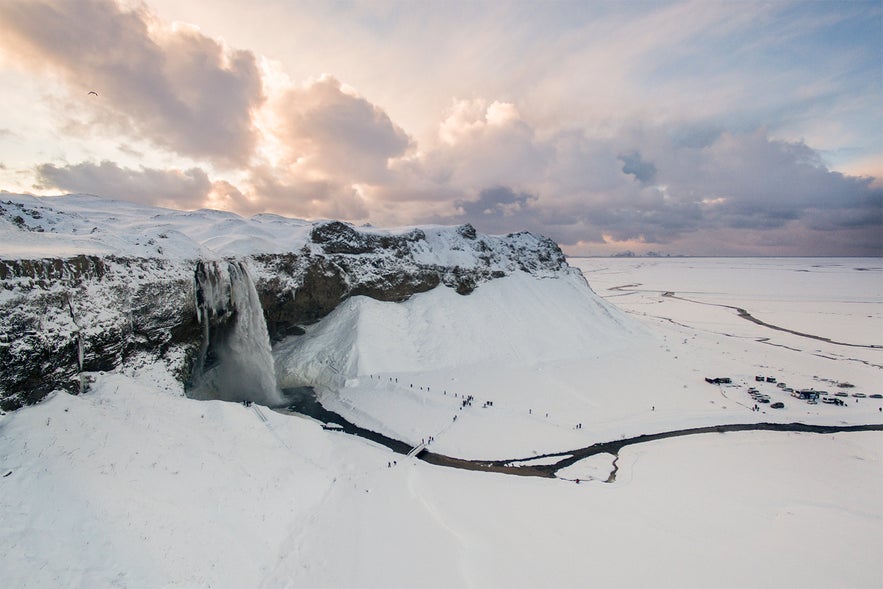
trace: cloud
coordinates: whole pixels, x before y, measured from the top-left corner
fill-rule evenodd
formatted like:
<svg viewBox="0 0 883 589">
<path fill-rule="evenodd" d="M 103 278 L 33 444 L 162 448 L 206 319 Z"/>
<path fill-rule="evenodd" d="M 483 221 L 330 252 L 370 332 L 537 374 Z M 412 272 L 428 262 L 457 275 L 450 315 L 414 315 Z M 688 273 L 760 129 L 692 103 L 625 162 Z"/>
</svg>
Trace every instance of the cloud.
<svg viewBox="0 0 883 589">
<path fill-rule="evenodd" d="M 326 218 L 352 220 L 366 220 L 369 215 L 369 210 L 363 197 L 353 185 L 320 178 L 312 179 L 284 173 L 279 169 L 267 166 L 260 166 L 252 169 L 248 182 L 255 199 L 266 211 L 286 214 L 309 219 Z"/>
<path fill-rule="evenodd" d="M 193 209 L 202 207 L 214 188 L 206 173 L 198 168 L 183 170 L 162 170 L 147 168 L 136 170 L 122 168 L 110 161 L 103 161 L 98 164 L 88 162 L 60 167 L 50 164 L 39 165 L 37 169 L 38 188 L 46 189 L 53 188 L 72 193 L 87 193 L 108 198 L 150 205 L 174 208 Z"/>
<path fill-rule="evenodd" d="M 390 159 L 404 155 L 411 145 L 411 140 L 401 128 L 394 124 L 384 111 L 342 84 L 334 77 L 325 75 L 300 87 L 291 87 L 273 100 L 274 124 L 267 132 L 274 134 L 283 148 L 282 159 L 294 174 L 332 179 L 338 182 L 375 184 L 389 181 L 388 164 Z"/>
<path fill-rule="evenodd" d="M 552 156 L 552 145 L 536 139 L 533 129 L 521 117 L 515 105 L 497 101 L 489 102 L 482 99 L 454 100 L 445 113 L 439 127 L 437 143 L 426 147 L 416 165 L 422 174 L 439 184 L 447 184 L 472 192 L 486 187 L 500 185 L 528 186 L 539 179 Z"/>
<path fill-rule="evenodd" d="M 636 152 L 630 152 L 632 153 L 620 155 L 619 158 L 623 163 L 622 172 L 626 174 L 631 174 L 640 182 L 645 185 L 652 183 L 655 178 L 657 170 L 653 164 L 642 160 L 640 153 Z"/>
<path fill-rule="evenodd" d="M 426 212 L 427 222 L 471 222 L 483 231 L 506 232 L 524 228 L 544 233 L 565 245 L 584 247 L 588 243 L 626 242 L 699 248 L 700 241 L 690 236 L 706 235 L 705 252 L 694 249 L 689 253 L 727 253 L 727 244 L 713 239 L 714 230 L 731 234 L 760 231 L 780 234 L 782 242 L 820 232 L 850 231 L 854 243 L 841 243 L 839 251 L 883 252 L 880 234 L 883 191 L 873 185 L 873 179 L 849 176 L 827 169 L 819 153 L 803 143 L 772 139 L 764 128 L 740 134 L 664 126 L 654 127 L 636 126 L 611 137 L 593 136 L 577 128 L 542 138 L 510 108 L 500 124 L 491 124 L 486 101 L 458 102 L 440 123 L 440 145 L 411 163 L 409 181 L 420 175 L 436 183 L 438 199 L 445 199 L 449 206 L 440 213 L 437 201 Z M 430 192 L 425 181 L 420 187 L 421 199 Z M 836 242 L 809 240 L 805 245 Z"/>
<path fill-rule="evenodd" d="M 537 196 L 526 193 L 516 193 L 510 188 L 503 185 L 482 190 L 477 200 L 458 200 L 455 205 L 462 210 L 464 217 L 474 219 L 485 217 L 495 217 L 499 219 L 515 216 L 520 216 L 526 213 L 531 203 L 537 200 Z"/>
<path fill-rule="evenodd" d="M 142 6 L 129 12 L 111 0 L 8 0 L 0 4 L 0 48 L 32 67 L 54 72 L 63 78 L 73 93 L 82 96 L 82 105 L 93 113 L 89 123 L 140 138 L 146 138 L 161 147 L 182 155 L 241 165 L 248 161 L 256 140 L 250 113 L 263 102 L 261 79 L 254 54 L 246 51 L 235 51 L 191 28 L 167 26 L 159 22 Z M 86 96 L 93 89 L 99 96 Z"/>
<path fill-rule="evenodd" d="M 878 94 L 849 84 L 855 105 L 841 98 L 842 56 L 822 54 L 816 46 L 829 20 L 855 27 L 863 12 L 769 5 L 737 6 L 688 2 L 618 9 L 574 10 L 567 16 L 527 4 L 512 11 L 471 7 L 475 20 L 443 15 L 439 7 L 407 9 L 441 18 L 450 30 L 410 25 L 404 71 L 390 42 L 384 34 L 368 41 L 351 22 L 317 31 L 317 38 L 342 40 L 348 56 L 365 53 L 363 41 L 385 48 L 382 76 L 358 62 L 359 81 L 374 80 L 364 95 L 331 74 L 293 83 L 280 67 L 247 51 L 236 51 L 190 27 L 161 23 L 142 5 L 127 10 L 108 0 L 8 0 L 0 5 L 0 48 L 31 70 L 56 73 L 69 87 L 70 126 L 84 137 L 101 130 L 122 131 L 128 140 L 112 137 L 113 154 L 157 167 L 126 168 L 111 162 L 60 165 L 64 158 L 75 161 L 66 147 L 41 153 L 38 184 L 179 207 L 212 206 L 247 214 L 264 210 L 306 218 L 331 217 L 382 224 L 471 221 L 481 230 L 500 233 L 524 229 L 545 233 L 576 252 L 628 243 L 689 249 L 689 253 L 738 253 L 766 247 L 803 253 L 883 253 L 881 179 L 833 172 L 815 143 L 791 132 L 835 109 L 861 114 Z M 861 72 L 876 71 L 876 53 L 858 45 L 836 45 L 851 49 Z M 858 125 L 833 112 L 835 147 Z M 392 113 L 421 118 L 419 143 Z M 344 61 L 321 57 L 285 68 L 312 69 Z M 813 64 L 775 61 L 812 47 Z M 83 142 L 76 158 L 100 159 L 101 147 Z M 431 83 L 417 87 L 430 59 L 440 63 Z M 341 12 L 318 5 L 304 11 L 339 18 Z M 161 169 L 177 155 L 186 156 L 176 169 Z M 230 182 L 208 177 L 230 167 Z M 878 169 L 874 157 L 860 171 Z M 150 150 L 144 139 L 166 151 Z M 319 19 L 310 28 L 334 22 Z M 389 34 L 402 33 L 390 22 Z M 429 102 L 435 114 L 421 110 Z"/>
<path fill-rule="evenodd" d="M 789 142 L 770 139 L 763 128 L 750 133 L 735 135 L 724 133 L 711 145 L 703 149 L 677 149 L 658 155 L 665 160 L 660 165 L 660 181 L 668 184 L 668 190 L 680 200 L 706 201 L 715 200 L 705 217 L 727 226 L 736 227 L 760 224 L 770 227 L 781 226 L 788 220 L 801 219 L 809 210 L 834 211 L 864 211 L 861 216 L 878 215 L 881 190 L 872 187 L 872 179 L 849 176 L 828 169 L 817 152 L 802 142 Z"/>
</svg>

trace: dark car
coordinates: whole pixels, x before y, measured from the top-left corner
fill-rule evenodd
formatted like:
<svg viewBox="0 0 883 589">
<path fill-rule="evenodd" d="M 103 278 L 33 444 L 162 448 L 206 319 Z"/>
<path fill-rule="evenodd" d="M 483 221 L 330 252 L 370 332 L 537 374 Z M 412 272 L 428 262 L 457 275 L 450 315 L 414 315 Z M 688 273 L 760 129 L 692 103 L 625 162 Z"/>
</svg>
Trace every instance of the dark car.
<svg viewBox="0 0 883 589">
<path fill-rule="evenodd" d="M 775 402 L 770 405 L 771 408 L 779 409 L 784 408 L 784 403 L 780 402 Z"/>
</svg>

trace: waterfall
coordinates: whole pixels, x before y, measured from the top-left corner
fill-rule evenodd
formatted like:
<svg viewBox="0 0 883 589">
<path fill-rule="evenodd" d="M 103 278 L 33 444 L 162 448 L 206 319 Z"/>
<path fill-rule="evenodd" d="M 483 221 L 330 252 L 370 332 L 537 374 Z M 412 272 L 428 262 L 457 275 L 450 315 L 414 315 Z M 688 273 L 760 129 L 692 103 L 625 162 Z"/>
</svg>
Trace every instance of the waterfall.
<svg viewBox="0 0 883 589">
<path fill-rule="evenodd" d="M 85 353 L 85 340 L 82 326 L 79 323 L 74 312 L 71 294 L 67 294 L 66 298 L 71 319 L 77 329 L 76 330 L 78 350 L 78 377 L 79 383 L 78 388 L 79 394 L 85 393 L 85 376 L 83 372 Z"/>
<path fill-rule="evenodd" d="M 284 404 L 276 382 L 274 362 L 271 353 L 271 345 L 263 312 L 254 282 L 245 263 L 232 262 L 199 262 L 195 273 L 196 287 L 197 318 L 202 325 L 203 337 L 194 375 L 191 396 L 203 399 L 217 399 L 231 401 L 252 401 L 271 406 Z"/>
</svg>

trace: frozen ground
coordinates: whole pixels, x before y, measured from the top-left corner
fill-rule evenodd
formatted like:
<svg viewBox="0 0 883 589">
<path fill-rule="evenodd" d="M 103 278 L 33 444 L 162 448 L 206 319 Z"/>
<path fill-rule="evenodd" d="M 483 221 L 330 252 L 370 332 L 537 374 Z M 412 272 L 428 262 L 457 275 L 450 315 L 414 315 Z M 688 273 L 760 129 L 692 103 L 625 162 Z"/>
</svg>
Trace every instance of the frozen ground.
<svg viewBox="0 0 883 589">
<path fill-rule="evenodd" d="M 881 587 L 883 568 L 877 553 L 883 542 L 883 433 L 806 434 L 761 432 L 701 435 L 630 446 L 619 452 L 616 482 L 605 484 L 614 456 L 604 454 L 575 464 L 551 480 L 438 468 L 293 416 L 255 406 L 185 399 L 176 383 L 154 366 L 138 372 L 99 375 L 93 392 L 77 397 L 59 394 L 34 407 L 0 417 L 0 563 L 5 587 L 250 587 Z M 399 306 L 354 298 L 299 339 L 276 348 L 277 373 L 291 384 L 303 378 L 320 387 L 325 402 L 354 420 L 416 443 L 432 434 L 432 450 L 470 458 L 524 458 L 633 434 L 715 423 L 779 420 L 818 423 L 883 423 L 878 400 L 848 398 L 848 406 L 806 405 L 767 383 L 761 387 L 786 408 L 753 412 L 745 390 L 757 374 L 775 376 L 793 386 L 837 391 L 836 382 L 851 382 L 851 392 L 883 393 L 881 349 L 880 342 L 883 264 L 878 260 L 575 260 L 603 301 L 580 296 L 576 281 L 513 277 L 483 285 L 467 298 L 436 289 Z M 740 307 L 766 323 L 841 342 L 836 344 L 751 323 L 731 309 L 702 303 Z M 704 376 L 730 376 L 736 387 L 705 384 Z M 472 405 L 460 409 L 464 395 L 474 395 Z"/>
</svg>

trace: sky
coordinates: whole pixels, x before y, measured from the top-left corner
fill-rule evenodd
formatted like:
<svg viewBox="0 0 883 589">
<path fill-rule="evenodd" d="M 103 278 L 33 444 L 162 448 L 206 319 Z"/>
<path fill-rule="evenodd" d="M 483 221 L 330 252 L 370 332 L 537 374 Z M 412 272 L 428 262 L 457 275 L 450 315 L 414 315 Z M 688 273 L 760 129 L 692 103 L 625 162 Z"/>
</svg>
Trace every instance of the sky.
<svg viewBox="0 0 883 589">
<path fill-rule="evenodd" d="M 216 208 L 248 216 L 265 211 L 307 219 L 334 218 L 380 226 L 472 223 L 479 231 L 498 234 L 529 229 L 555 239 L 569 255 L 606 255 L 624 251 L 693 255 L 883 255 L 883 2 L 698 1 L 653 2 L 573 1 L 387 1 L 197 0 L 2 0 L 0 8 L 0 190 L 41 195 L 80 193 L 179 209 Z"/>
</svg>

